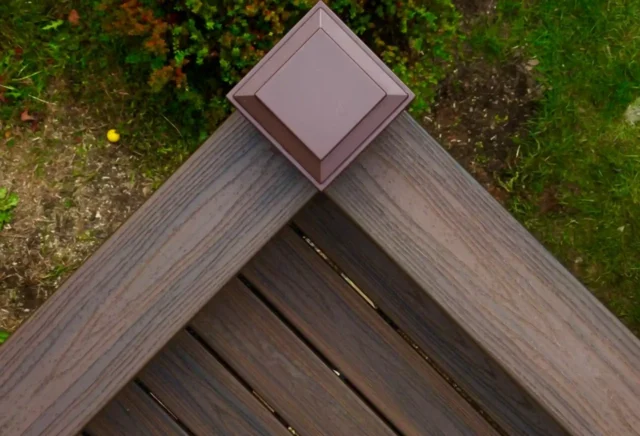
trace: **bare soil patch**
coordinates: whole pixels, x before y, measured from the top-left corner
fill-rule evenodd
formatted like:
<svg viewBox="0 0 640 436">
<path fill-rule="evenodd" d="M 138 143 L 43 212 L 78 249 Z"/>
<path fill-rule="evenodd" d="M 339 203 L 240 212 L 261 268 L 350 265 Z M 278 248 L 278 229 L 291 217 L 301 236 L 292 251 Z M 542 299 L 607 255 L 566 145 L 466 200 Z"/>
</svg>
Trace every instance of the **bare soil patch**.
<svg viewBox="0 0 640 436">
<path fill-rule="evenodd" d="M 140 206 L 150 191 L 151 182 L 143 178 L 137 170 L 138 158 L 122 145 L 108 143 L 104 137 L 107 127 L 102 121 L 89 115 L 90 111 L 78 104 L 73 106 L 51 105 L 46 117 L 36 114 L 38 126 L 33 130 L 33 122 L 25 123 L 15 120 L 0 122 L 0 185 L 18 194 L 20 199 L 13 221 L 0 232 L 0 328 L 12 332 L 58 288 L 64 279 L 73 271 Z"/>
<path fill-rule="evenodd" d="M 532 76 L 528 64 L 517 63 L 498 65 L 479 59 L 460 63 L 451 76 L 446 79 L 441 86 L 431 115 L 422 120 L 427 129 L 452 155 L 468 171 L 497 199 L 503 203 L 508 199 L 508 187 L 499 181 L 513 166 L 518 156 L 518 138 L 526 133 L 526 122 L 534 112 L 541 91 Z"/>
</svg>

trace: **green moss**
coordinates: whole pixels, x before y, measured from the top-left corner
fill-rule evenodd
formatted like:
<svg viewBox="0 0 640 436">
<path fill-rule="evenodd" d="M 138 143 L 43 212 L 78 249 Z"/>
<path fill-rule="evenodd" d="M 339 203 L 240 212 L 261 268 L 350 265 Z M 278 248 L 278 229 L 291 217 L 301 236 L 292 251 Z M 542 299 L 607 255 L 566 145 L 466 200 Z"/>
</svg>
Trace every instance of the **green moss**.
<svg viewBox="0 0 640 436">
<path fill-rule="evenodd" d="M 18 194 L 13 193 L 9 193 L 7 188 L 0 187 L 0 230 L 2 230 L 5 224 L 10 223 L 13 217 L 13 211 L 17 206 L 19 202 Z"/>
</svg>

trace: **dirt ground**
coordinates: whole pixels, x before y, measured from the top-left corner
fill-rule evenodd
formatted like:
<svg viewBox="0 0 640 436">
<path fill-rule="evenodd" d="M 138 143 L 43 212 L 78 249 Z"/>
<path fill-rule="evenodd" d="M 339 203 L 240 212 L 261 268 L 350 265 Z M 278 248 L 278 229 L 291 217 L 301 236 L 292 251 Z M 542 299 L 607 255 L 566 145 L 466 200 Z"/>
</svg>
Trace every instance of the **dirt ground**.
<svg viewBox="0 0 640 436">
<path fill-rule="evenodd" d="M 529 63 L 515 62 L 507 65 L 493 65 L 480 58 L 460 64 L 441 86 L 432 113 L 423 120 L 425 127 L 452 155 L 468 171 L 500 202 L 505 203 L 508 198 L 508 191 L 499 182 L 514 164 L 518 156 L 517 138 L 525 134 L 526 128 L 525 123 L 535 110 L 535 102 L 541 92 L 531 75 Z"/>
<path fill-rule="evenodd" d="M 454 70 L 441 84 L 430 115 L 422 120 L 425 127 L 449 152 L 463 167 L 499 201 L 504 205 L 510 196 L 507 188 L 499 182 L 507 177 L 519 156 L 517 139 L 526 133 L 526 122 L 536 110 L 536 101 L 542 96 L 542 90 L 534 78 L 536 60 L 515 58 L 504 64 L 486 60 L 467 47 L 456 63 Z M 495 13 L 497 0 L 454 0 L 455 7 L 463 14 L 463 29 L 472 29 L 476 21 Z"/>
<path fill-rule="evenodd" d="M 139 207 L 150 192 L 150 183 L 142 179 L 136 167 L 137 158 L 122 146 L 110 144 L 105 138 L 107 127 L 98 119 L 93 119 L 81 105 L 63 107 L 51 105 L 45 118 L 35 113 L 36 121 L 25 123 L 15 122 L 0 124 L 2 143 L 0 147 L 0 185 L 18 194 L 20 201 L 11 223 L 0 232 L 0 329 L 12 332 L 57 289 L 61 282 L 91 254 L 134 211 Z M 37 129 L 32 129 L 37 121 Z"/>
</svg>

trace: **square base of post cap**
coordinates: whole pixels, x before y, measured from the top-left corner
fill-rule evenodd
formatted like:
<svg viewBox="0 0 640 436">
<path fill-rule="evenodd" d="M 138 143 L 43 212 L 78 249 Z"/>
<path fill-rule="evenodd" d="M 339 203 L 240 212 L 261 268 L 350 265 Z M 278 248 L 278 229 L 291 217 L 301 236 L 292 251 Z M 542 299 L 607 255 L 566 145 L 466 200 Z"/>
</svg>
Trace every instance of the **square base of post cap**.
<svg viewBox="0 0 640 436">
<path fill-rule="evenodd" d="M 303 18 L 231 91 L 227 96 L 237 109 L 253 124 L 322 191 L 411 101 L 414 95 L 372 51 L 323 3 L 319 2 Z"/>
</svg>

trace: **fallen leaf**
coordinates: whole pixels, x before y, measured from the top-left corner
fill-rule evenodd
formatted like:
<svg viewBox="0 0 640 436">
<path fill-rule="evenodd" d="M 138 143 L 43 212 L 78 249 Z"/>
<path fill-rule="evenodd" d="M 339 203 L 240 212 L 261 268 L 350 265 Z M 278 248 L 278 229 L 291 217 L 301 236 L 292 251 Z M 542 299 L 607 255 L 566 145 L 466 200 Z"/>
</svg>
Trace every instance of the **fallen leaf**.
<svg viewBox="0 0 640 436">
<path fill-rule="evenodd" d="M 74 9 L 70 11 L 68 18 L 68 20 L 71 24 L 75 26 L 79 25 L 80 19 L 78 12 Z"/>
<path fill-rule="evenodd" d="M 20 119 L 21 117 L 21 121 L 26 122 L 31 121 L 35 121 L 36 119 L 36 118 L 29 114 L 28 110 L 24 110 L 21 114 Z"/>
<path fill-rule="evenodd" d="M 559 199 L 557 192 L 554 188 L 547 188 L 543 193 L 538 202 L 539 209 L 541 213 L 546 214 L 551 212 L 555 212 L 561 209 L 562 206 Z"/>
</svg>

